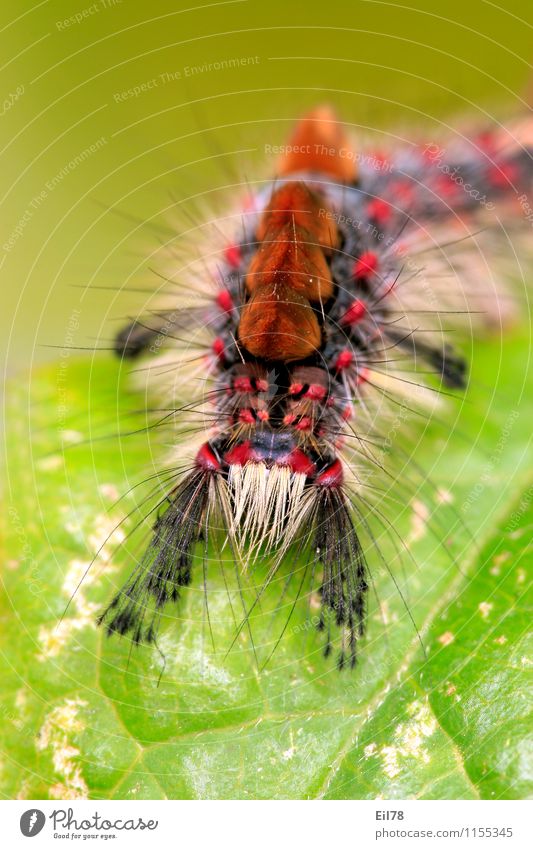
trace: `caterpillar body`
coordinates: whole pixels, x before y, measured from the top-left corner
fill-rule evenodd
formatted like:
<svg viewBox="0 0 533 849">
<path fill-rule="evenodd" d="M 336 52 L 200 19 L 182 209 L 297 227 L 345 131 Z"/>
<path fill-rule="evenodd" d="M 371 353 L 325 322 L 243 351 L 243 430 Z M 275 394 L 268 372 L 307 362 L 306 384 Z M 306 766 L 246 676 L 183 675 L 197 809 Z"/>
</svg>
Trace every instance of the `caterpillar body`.
<svg viewBox="0 0 533 849">
<path fill-rule="evenodd" d="M 494 212 L 520 219 L 517 198 L 531 183 L 533 161 L 524 121 L 510 135 L 496 128 L 442 148 L 437 145 L 404 145 L 395 151 L 357 156 L 333 111 L 321 106 L 300 120 L 281 155 L 274 180 L 265 181 L 242 213 L 241 221 L 205 280 L 198 280 L 193 301 L 182 308 L 162 309 L 125 327 L 115 339 L 119 356 L 132 359 L 152 350 L 150 373 L 183 378 L 191 347 L 190 336 L 197 328 L 205 347 L 199 351 L 188 410 L 201 410 L 205 424 L 190 467 L 166 494 L 147 549 L 129 579 L 99 618 L 109 634 L 128 635 L 134 643 L 154 643 L 164 606 L 177 600 L 193 579 L 196 544 L 209 539 L 228 545 L 243 569 L 251 569 L 258 556 L 270 558 L 269 583 L 291 550 L 304 560 L 320 594 L 319 630 L 324 631 L 326 656 L 338 641 L 338 667 L 356 665 L 358 643 L 364 634 L 369 576 L 361 535 L 367 524 L 363 507 L 364 468 L 382 468 L 371 447 L 390 406 L 406 399 L 426 410 L 441 387 L 457 390 L 467 385 L 467 364 L 442 333 L 440 318 L 445 312 L 490 314 L 500 309 L 480 255 L 497 259 L 498 245 Z M 451 262 L 443 247 L 467 240 L 471 247 Z M 422 313 L 438 316 L 432 333 L 418 325 Z M 422 266 L 413 258 L 425 252 L 425 285 L 420 285 Z M 178 432 L 176 454 L 188 456 Z M 407 366 L 416 372 L 416 380 L 405 378 Z M 161 339 L 170 353 L 160 356 Z"/>
</svg>

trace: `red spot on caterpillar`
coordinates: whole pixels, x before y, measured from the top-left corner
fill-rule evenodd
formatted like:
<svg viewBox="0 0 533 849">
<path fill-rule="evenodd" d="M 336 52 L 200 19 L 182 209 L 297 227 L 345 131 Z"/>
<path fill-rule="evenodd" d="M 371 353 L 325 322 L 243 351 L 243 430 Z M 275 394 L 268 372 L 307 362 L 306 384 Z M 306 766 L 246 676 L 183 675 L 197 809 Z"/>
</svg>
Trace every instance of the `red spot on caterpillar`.
<svg viewBox="0 0 533 849">
<path fill-rule="evenodd" d="M 239 415 L 239 421 L 244 424 L 248 424 L 251 425 L 255 424 L 255 419 L 250 409 L 245 408 L 240 410 Z"/>
<path fill-rule="evenodd" d="M 326 396 L 327 392 L 326 387 L 322 386 L 318 384 L 310 384 L 308 388 L 303 397 L 315 401 L 322 401 Z"/>
<path fill-rule="evenodd" d="M 310 417 L 305 416 L 300 419 L 300 421 L 295 425 L 295 429 L 301 431 L 308 431 L 312 429 L 313 422 Z"/>
<path fill-rule="evenodd" d="M 364 302 L 359 299 L 355 299 L 340 320 L 341 325 L 354 325 L 361 321 L 367 315 L 367 308 Z"/>
<path fill-rule="evenodd" d="M 283 424 L 285 425 L 289 425 L 293 424 L 296 420 L 296 418 L 297 418 L 295 414 L 289 413 L 284 416 L 283 420 Z"/>
<path fill-rule="evenodd" d="M 316 171 L 330 175 L 342 182 L 353 182 L 358 177 L 354 154 L 333 110 L 327 106 L 321 106 L 311 111 L 298 122 L 287 146 L 287 151 L 279 161 L 278 174 L 284 175 L 299 171 Z"/>
<path fill-rule="evenodd" d="M 245 376 L 236 376 L 233 381 L 233 386 L 236 392 L 240 392 L 247 393 L 251 393 L 253 390 L 252 384 L 249 377 Z"/>
<path fill-rule="evenodd" d="M 352 352 L 348 350 L 341 351 L 336 360 L 334 367 L 338 370 L 342 370 L 348 368 L 353 364 L 354 360 L 354 356 Z"/>
<path fill-rule="evenodd" d="M 381 198 L 375 198 L 370 200 L 367 206 L 367 213 L 370 218 L 378 224 L 386 224 L 390 219 L 392 212 L 390 204 Z"/>
<path fill-rule="evenodd" d="M 501 164 L 491 167 L 488 173 L 488 178 L 492 186 L 502 189 L 510 187 L 508 186 L 519 179 L 519 170 L 514 163 L 501 163 Z"/>
<path fill-rule="evenodd" d="M 353 277 L 356 279 L 366 278 L 376 271 L 378 264 L 378 257 L 374 252 L 368 251 L 361 254 L 354 264 L 353 269 Z"/>
<path fill-rule="evenodd" d="M 269 420 L 269 413 L 265 410 L 259 410 L 257 413 L 257 417 L 260 421 L 265 422 Z"/>
<path fill-rule="evenodd" d="M 268 381 L 264 379 L 256 379 L 256 386 L 257 392 L 267 392 L 269 387 Z"/>
<path fill-rule="evenodd" d="M 489 152 L 493 152 L 495 145 L 495 134 L 491 131 L 484 131 L 473 137 L 473 144 L 478 146 L 483 150 Z"/>
<path fill-rule="evenodd" d="M 224 251 L 224 257 L 228 265 L 235 269 L 241 265 L 242 260 L 242 256 L 240 246 L 235 244 L 233 244 L 226 247 Z"/>
<path fill-rule="evenodd" d="M 196 465 L 203 470 L 212 472 L 221 471 L 221 466 L 209 443 L 207 441 L 199 450 L 196 456 Z"/>
<path fill-rule="evenodd" d="M 300 449 L 294 449 L 288 456 L 286 465 L 288 465 L 293 473 L 297 473 L 304 474 L 309 477 L 315 473 L 316 467 L 310 458 Z"/>
<path fill-rule="evenodd" d="M 216 300 L 217 304 L 223 311 L 228 313 L 232 311 L 234 307 L 233 300 L 229 291 L 224 289 L 217 295 Z"/>
<path fill-rule="evenodd" d="M 435 193 L 441 196 L 448 198 L 456 192 L 457 188 L 456 184 L 452 178 L 448 175 L 442 175 L 439 176 L 435 182 Z"/>
<path fill-rule="evenodd" d="M 224 358 L 224 353 L 225 349 L 223 340 L 218 336 L 212 343 L 212 349 L 215 355 L 221 360 Z"/>
<path fill-rule="evenodd" d="M 254 459 L 250 441 L 248 440 L 236 445 L 224 455 L 224 461 L 229 465 L 244 465 L 251 460 Z"/>
<path fill-rule="evenodd" d="M 295 383 L 290 385 L 289 389 L 289 393 L 290 395 L 294 395 L 298 394 L 302 391 L 303 387 L 303 383 Z"/>
<path fill-rule="evenodd" d="M 315 481 L 315 485 L 330 488 L 340 487 L 343 482 L 343 471 L 341 463 L 337 458 L 329 467 L 318 475 Z"/>
</svg>

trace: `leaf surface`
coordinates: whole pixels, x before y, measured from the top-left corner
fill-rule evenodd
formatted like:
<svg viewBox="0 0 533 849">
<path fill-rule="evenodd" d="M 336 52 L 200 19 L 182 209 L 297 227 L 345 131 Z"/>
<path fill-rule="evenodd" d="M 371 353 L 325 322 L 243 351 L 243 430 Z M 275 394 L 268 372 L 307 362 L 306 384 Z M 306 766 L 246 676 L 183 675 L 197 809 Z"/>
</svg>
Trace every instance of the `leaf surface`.
<svg viewBox="0 0 533 849">
<path fill-rule="evenodd" d="M 114 528 L 142 500 L 147 486 L 128 491 L 133 484 L 160 470 L 164 451 L 156 434 L 143 430 L 142 399 L 118 386 L 118 368 L 114 361 L 69 362 L 65 391 L 54 365 L 36 373 L 28 386 L 21 380 L 11 392 L 8 438 L 9 453 L 2 633 L 3 795 L 24 798 L 453 798 L 523 798 L 531 792 L 527 675 L 531 663 L 526 600 L 533 514 L 531 428 L 533 397 L 522 373 L 529 340 L 516 334 L 501 351 L 493 341 L 476 343 L 471 389 L 464 400 L 451 401 L 441 419 L 410 433 L 410 464 L 428 470 L 429 481 L 409 480 L 407 462 L 386 513 L 409 549 L 401 563 L 390 560 L 394 580 L 372 551 L 368 555 L 377 597 L 370 600 L 368 632 L 354 673 L 339 673 L 322 655 L 322 639 L 313 626 L 306 600 L 298 601 L 269 665 L 260 671 L 246 627 L 227 656 L 241 615 L 237 571 L 226 556 L 221 565 L 209 560 L 208 595 L 213 648 L 203 602 L 202 576 L 198 572 L 179 609 L 167 612 L 159 643 L 165 662 L 154 646 L 130 652 L 127 642 L 106 638 L 94 624 L 97 612 L 127 575 L 145 538 L 142 528 L 123 540 L 136 523 L 133 516 Z M 282 575 L 269 588 L 251 619 L 256 653 L 264 659 L 273 648 L 293 607 L 290 592 L 279 605 Z M 68 601 L 100 545 L 100 553 L 65 612 Z M 267 567 L 259 563 L 253 579 L 260 581 Z"/>
</svg>

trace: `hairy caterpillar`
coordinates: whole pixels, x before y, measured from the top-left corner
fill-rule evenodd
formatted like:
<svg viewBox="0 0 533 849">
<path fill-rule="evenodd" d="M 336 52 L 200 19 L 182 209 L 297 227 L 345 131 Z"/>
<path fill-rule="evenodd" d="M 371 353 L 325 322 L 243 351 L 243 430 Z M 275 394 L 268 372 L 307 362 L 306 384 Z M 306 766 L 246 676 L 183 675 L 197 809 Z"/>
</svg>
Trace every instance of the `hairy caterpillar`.
<svg viewBox="0 0 533 849">
<path fill-rule="evenodd" d="M 182 385 L 191 367 L 188 402 L 175 413 L 201 412 L 200 441 L 187 472 L 179 469 L 192 450 L 177 430 L 173 462 L 177 473 L 163 499 L 148 548 L 127 582 L 98 619 L 111 634 L 129 635 L 134 643 L 155 642 L 162 612 L 193 580 L 197 544 L 211 540 L 227 546 L 245 571 L 260 557 L 270 558 L 269 583 L 291 551 L 306 564 L 304 574 L 321 595 L 318 628 L 325 633 L 325 655 L 338 640 L 338 667 L 356 665 L 358 642 L 364 634 L 369 575 L 361 537 L 376 502 L 365 497 L 365 469 L 386 474 L 373 449 L 392 406 L 408 401 L 428 415 L 436 390 L 465 388 L 468 365 L 442 332 L 441 315 L 483 312 L 489 318 L 501 309 L 477 253 L 493 261 L 498 253 L 496 213 L 519 219 L 520 199 L 531 182 L 532 162 L 526 123 L 517 125 L 514 136 L 496 129 L 444 146 L 433 144 L 405 146 L 388 153 L 373 151 L 358 157 L 330 108 L 320 107 L 302 119 L 280 152 L 276 176 L 253 194 L 233 234 L 202 279 L 194 274 L 175 295 L 177 306 L 159 309 L 123 328 L 116 338 L 116 352 L 125 359 L 151 355 L 147 372 L 158 393 L 170 397 L 177 374 Z M 451 261 L 443 248 L 464 241 L 473 246 Z M 438 317 L 434 328 L 420 327 L 419 318 L 426 313 Z M 416 258 L 425 253 L 425 286 L 419 286 L 422 267 Z M 416 379 L 405 377 L 407 364 L 416 372 Z M 198 352 L 191 357 L 192 333 Z"/>
</svg>

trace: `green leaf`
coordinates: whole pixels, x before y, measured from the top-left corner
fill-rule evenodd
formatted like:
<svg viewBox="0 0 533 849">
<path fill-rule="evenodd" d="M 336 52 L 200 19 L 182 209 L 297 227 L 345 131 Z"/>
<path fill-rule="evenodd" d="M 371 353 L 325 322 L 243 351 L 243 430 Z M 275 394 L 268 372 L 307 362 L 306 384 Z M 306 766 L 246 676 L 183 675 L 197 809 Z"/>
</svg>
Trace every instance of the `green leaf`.
<svg viewBox="0 0 533 849">
<path fill-rule="evenodd" d="M 95 626 L 95 614 L 127 575 L 143 541 L 142 530 L 123 540 L 135 523 L 133 516 L 113 531 L 118 522 L 143 501 L 147 488 L 128 489 L 166 464 L 164 442 L 150 431 L 116 438 L 115 434 L 143 429 L 142 399 L 120 386 L 117 363 L 104 357 L 95 363 L 69 361 L 45 369 L 13 387 L 7 438 L 9 450 L 1 656 L 4 767 L 0 786 L 5 797 L 38 798 L 523 798 L 531 792 L 531 758 L 526 677 L 531 661 L 526 608 L 528 549 L 533 521 L 533 483 L 530 440 L 533 402 L 520 371 L 527 362 L 528 340 L 517 335 L 500 348 L 494 340 L 476 343 L 472 384 L 465 401 L 453 401 L 426 427 L 408 424 L 405 443 L 394 444 L 391 453 L 409 450 L 410 462 L 400 460 L 387 515 L 410 549 L 400 564 L 381 534 L 394 579 L 371 550 L 368 554 L 377 596 L 370 601 L 369 630 L 356 671 L 339 673 L 322 655 L 322 638 L 310 624 L 306 600 L 298 602 L 270 663 L 261 672 L 246 628 L 227 655 L 241 616 L 237 572 L 225 553 L 222 567 L 209 568 L 209 609 L 214 648 L 205 619 L 201 575 L 197 573 L 180 609 L 169 612 L 158 644 L 166 662 L 153 646 L 130 652 L 127 642 L 105 637 Z M 278 610 L 283 573 L 250 618 L 255 647 L 263 661 L 271 652 L 287 620 L 293 598 L 290 591 Z M 94 554 L 111 534 L 65 613 L 65 607 Z M 259 583 L 268 566 L 259 563 L 252 578 Z M 415 464 L 429 472 L 431 481 L 417 476 Z M 420 641 L 406 607 L 420 631 Z M 126 496 L 113 508 L 118 493 Z"/>
</svg>

